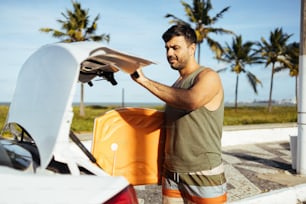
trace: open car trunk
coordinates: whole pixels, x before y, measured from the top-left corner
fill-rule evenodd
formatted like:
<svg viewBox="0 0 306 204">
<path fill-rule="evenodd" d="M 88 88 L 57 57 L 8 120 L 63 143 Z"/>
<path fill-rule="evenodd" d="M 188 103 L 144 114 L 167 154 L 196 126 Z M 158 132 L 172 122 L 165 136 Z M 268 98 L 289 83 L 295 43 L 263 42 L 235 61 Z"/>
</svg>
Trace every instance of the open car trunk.
<svg viewBox="0 0 306 204">
<path fill-rule="evenodd" d="M 11 203 L 22 201 L 37 202 L 37 200 L 46 201 L 40 194 L 39 189 L 48 189 L 49 194 L 56 195 L 64 194 L 58 185 L 68 185 L 65 181 L 79 184 L 82 188 L 69 188 L 63 202 L 67 201 L 74 195 L 76 203 L 85 198 L 90 194 L 99 200 L 105 202 L 110 200 L 110 204 L 115 200 L 126 198 L 130 200 L 129 202 L 121 201 L 125 203 L 137 203 L 133 197 L 135 193 L 125 178 L 121 176 L 111 176 L 98 166 L 89 158 L 85 157 L 81 149 L 72 149 L 69 136 L 75 136 L 70 130 L 73 117 L 72 105 L 73 99 L 78 82 L 92 84 L 92 80 L 96 77 L 104 78 L 113 85 L 117 84 L 114 73 L 121 71 L 131 74 L 137 69 L 152 64 L 151 61 L 116 51 L 97 43 L 89 42 L 79 42 L 77 43 L 58 43 L 43 46 L 31 55 L 26 61 L 20 70 L 14 94 L 10 106 L 6 122 L 0 136 L 0 174 L 1 182 L 10 183 L 9 187 L 5 184 L 0 190 L 7 196 L 1 196 L 0 201 L 12 201 Z M 53 159 L 59 162 L 67 164 L 68 169 L 72 175 L 80 175 L 80 167 L 84 168 L 90 173 L 98 176 L 96 184 L 91 186 L 91 192 L 86 191 L 86 185 L 93 179 L 89 175 L 71 178 L 64 176 L 56 176 L 52 178 L 41 174 L 48 166 Z M 11 197 L 16 186 L 25 193 L 36 192 L 38 197 Z M 26 185 L 21 185 L 17 181 L 31 182 Z M 22 175 L 20 177 L 14 176 L 14 174 Z M 41 175 L 35 177 L 35 173 Z M 99 196 L 95 195 L 99 191 Z M 112 183 L 117 185 L 108 185 Z M 79 141 L 74 140 L 77 144 Z M 84 192 L 79 194 L 76 192 Z"/>
<path fill-rule="evenodd" d="M 85 42 L 77 43 L 62 43 L 47 45 L 42 47 L 37 51 L 26 61 L 21 70 L 18 77 L 18 81 L 10 107 L 7 119 L 7 124 L 16 123 L 28 132 L 35 142 L 37 146 L 40 158 L 40 167 L 45 168 L 49 163 L 56 147 L 56 143 L 61 144 L 67 143 L 71 124 L 73 116 L 72 105 L 73 99 L 78 81 L 92 84 L 91 80 L 96 77 L 103 77 L 114 85 L 117 84 L 114 77 L 114 73 L 121 70 L 131 74 L 138 68 L 151 64 L 152 62 L 144 59 L 118 52 L 103 46 L 99 43 Z"/>
</svg>

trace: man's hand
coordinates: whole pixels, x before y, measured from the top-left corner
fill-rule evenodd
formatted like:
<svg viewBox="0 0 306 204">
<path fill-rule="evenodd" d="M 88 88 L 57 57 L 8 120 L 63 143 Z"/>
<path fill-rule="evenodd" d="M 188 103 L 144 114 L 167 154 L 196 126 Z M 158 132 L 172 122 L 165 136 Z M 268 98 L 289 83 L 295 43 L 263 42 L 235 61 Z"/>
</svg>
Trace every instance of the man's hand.
<svg viewBox="0 0 306 204">
<path fill-rule="evenodd" d="M 141 68 L 138 69 L 133 73 L 130 75 L 132 79 L 138 83 L 142 84 L 141 83 L 141 80 L 142 82 L 145 78 L 144 74 L 143 73 Z"/>
<path fill-rule="evenodd" d="M 135 71 L 135 72 L 131 74 L 131 76 L 134 80 L 135 79 L 139 78 L 139 75 L 137 71 Z"/>
</svg>

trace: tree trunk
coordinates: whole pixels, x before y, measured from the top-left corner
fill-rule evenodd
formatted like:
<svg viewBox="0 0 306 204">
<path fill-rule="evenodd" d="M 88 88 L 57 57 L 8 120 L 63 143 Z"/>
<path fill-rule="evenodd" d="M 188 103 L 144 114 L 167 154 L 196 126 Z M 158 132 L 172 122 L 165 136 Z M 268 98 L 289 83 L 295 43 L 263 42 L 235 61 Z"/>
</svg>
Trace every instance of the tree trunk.
<svg viewBox="0 0 306 204">
<path fill-rule="evenodd" d="M 120 106 L 125 107 L 125 91 L 123 87 L 122 90 L 122 105 Z"/>
<path fill-rule="evenodd" d="M 275 64 L 273 62 L 272 67 L 271 76 L 270 89 L 269 98 L 268 107 L 268 111 L 271 112 L 272 112 L 272 93 L 273 87 L 274 73 L 274 68 Z"/>
<path fill-rule="evenodd" d="M 198 46 L 198 64 L 200 64 L 200 58 L 201 48 L 201 44 L 199 42 L 197 48 Z"/>
<path fill-rule="evenodd" d="M 297 105 L 298 103 L 298 75 L 296 75 L 295 78 L 295 98 L 296 102 L 295 100 L 296 104 L 296 110 L 298 111 Z"/>
<path fill-rule="evenodd" d="M 238 104 L 238 88 L 239 78 L 239 74 L 236 75 L 236 79 L 235 94 L 235 112 L 237 112 Z"/>
<path fill-rule="evenodd" d="M 80 108 L 79 106 L 80 110 L 80 116 L 85 116 L 84 103 L 84 85 L 82 82 L 80 85 L 81 90 L 80 91 Z"/>
</svg>

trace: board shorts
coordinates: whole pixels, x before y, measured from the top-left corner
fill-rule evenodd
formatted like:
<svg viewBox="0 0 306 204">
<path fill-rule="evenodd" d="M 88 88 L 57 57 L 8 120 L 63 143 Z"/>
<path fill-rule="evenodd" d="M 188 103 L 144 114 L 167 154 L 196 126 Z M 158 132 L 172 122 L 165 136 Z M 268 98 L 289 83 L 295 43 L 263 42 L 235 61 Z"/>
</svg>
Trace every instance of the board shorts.
<svg viewBox="0 0 306 204">
<path fill-rule="evenodd" d="M 163 204 L 179 204 L 183 203 L 194 204 L 192 203 L 201 204 L 217 204 L 226 203 L 227 199 L 227 194 L 226 181 L 223 164 L 222 164 L 212 169 L 197 172 L 185 173 L 177 173 L 166 170 L 164 170 L 162 181 L 162 186 Z"/>
</svg>

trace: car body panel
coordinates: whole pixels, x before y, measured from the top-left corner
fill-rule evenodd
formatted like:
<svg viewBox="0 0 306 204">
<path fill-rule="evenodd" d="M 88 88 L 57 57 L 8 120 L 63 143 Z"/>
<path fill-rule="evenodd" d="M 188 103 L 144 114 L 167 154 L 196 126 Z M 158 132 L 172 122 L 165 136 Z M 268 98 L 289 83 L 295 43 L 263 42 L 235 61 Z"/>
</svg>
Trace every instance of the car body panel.
<svg viewBox="0 0 306 204">
<path fill-rule="evenodd" d="M 0 178 L 2 185 L 0 185 L 0 189 L 1 193 L 0 202 L 13 204 L 22 203 L 48 203 L 52 204 L 63 203 L 79 203 L 81 204 L 86 203 L 91 204 L 103 203 L 130 185 L 123 177 L 100 176 L 84 175 L 80 176 L 62 175 L 45 175 L 23 174 L 17 172 L 13 173 L 11 172 L 6 174 L 0 174 Z"/>
<path fill-rule="evenodd" d="M 72 106 L 73 98 L 75 91 L 77 82 L 78 84 L 81 64 L 88 58 L 96 55 L 114 65 L 120 70 L 130 73 L 143 66 L 146 66 L 154 62 L 134 56 L 118 52 L 106 47 L 100 43 L 86 42 L 79 42 L 77 43 L 60 43 L 45 45 L 32 54 L 23 66 L 19 74 L 15 91 L 8 114 L 7 123 L 16 123 L 23 127 L 31 136 L 37 145 L 40 156 L 41 168 L 45 168 L 49 163 L 53 154 L 56 144 L 65 146 L 62 148 L 57 148 L 63 151 L 68 142 L 68 137 L 73 116 Z"/>
</svg>

